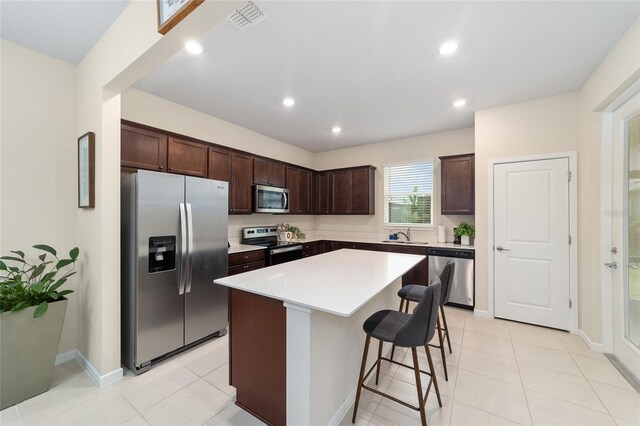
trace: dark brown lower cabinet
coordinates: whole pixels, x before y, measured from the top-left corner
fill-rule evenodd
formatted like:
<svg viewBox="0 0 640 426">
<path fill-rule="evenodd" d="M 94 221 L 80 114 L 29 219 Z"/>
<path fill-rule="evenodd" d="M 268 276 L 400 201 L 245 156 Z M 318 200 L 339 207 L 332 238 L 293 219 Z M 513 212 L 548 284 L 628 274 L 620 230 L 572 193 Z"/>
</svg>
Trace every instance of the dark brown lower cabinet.
<svg viewBox="0 0 640 426">
<path fill-rule="evenodd" d="M 265 267 L 265 254 L 264 250 L 256 250 L 252 251 L 230 254 L 228 258 L 228 274 L 229 276 Z"/>
<path fill-rule="evenodd" d="M 275 425 L 286 425 L 286 311 L 282 301 L 234 289 L 229 289 L 229 334 L 230 384 L 236 388 L 236 404 L 268 424 Z"/>
</svg>

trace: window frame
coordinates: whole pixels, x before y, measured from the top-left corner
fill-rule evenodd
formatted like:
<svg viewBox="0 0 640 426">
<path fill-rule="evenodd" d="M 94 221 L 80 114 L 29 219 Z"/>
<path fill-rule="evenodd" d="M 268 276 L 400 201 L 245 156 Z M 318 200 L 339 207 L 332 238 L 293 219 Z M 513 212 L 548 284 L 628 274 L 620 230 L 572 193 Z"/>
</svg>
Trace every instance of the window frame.
<svg viewBox="0 0 640 426">
<path fill-rule="evenodd" d="M 383 213 L 382 224 L 382 229 L 410 228 L 435 229 L 434 206 L 435 180 L 435 162 L 434 158 L 421 158 L 423 159 L 418 159 L 383 163 L 383 168 L 382 173 L 383 177 L 382 200 L 382 209 Z M 421 163 L 431 163 L 432 167 L 432 185 L 430 209 L 431 209 L 430 216 L 431 220 L 431 224 L 405 223 L 398 223 L 386 222 L 387 211 L 388 207 L 387 197 L 388 195 L 386 191 L 387 187 L 385 168 L 390 167 L 408 165 L 419 164 Z"/>
</svg>

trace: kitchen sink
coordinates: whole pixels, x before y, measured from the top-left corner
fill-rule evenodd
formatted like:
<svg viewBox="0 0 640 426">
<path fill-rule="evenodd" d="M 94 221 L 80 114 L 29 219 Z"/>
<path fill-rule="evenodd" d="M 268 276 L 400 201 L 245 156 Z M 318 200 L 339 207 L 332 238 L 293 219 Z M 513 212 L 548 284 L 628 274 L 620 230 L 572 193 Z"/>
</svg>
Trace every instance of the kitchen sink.
<svg viewBox="0 0 640 426">
<path fill-rule="evenodd" d="M 430 243 L 427 242 L 417 241 L 394 240 L 384 240 L 381 242 L 385 243 L 404 244 L 426 245 Z"/>
</svg>

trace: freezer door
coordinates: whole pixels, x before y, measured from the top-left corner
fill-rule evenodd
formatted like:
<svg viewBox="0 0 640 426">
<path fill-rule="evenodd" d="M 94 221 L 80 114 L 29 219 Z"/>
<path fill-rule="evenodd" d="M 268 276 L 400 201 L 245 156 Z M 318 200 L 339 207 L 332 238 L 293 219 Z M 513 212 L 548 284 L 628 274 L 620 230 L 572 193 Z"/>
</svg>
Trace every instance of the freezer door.
<svg viewBox="0 0 640 426">
<path fill-rule="evenodd" d="M 228 323 L 227 306 L 227 288 L 213 283 L 214 279 L 227 276 L 228 251 L 227 247 L 228 237 L 228 182 L 190 177 L 186 177 L 186 201 L 189 235 L 189 265 L 185 293 L 185 344 L 191 343 L 226 328 Z"/>
<path fill-rule="evenodd" d="M 184 201 L 184 177 L 154 172 L 138 171 L 137 176 L 137 254 L 136 323 L 136 366 L 184 346 L 184 296 L 180 294 L 181 254 L 183 249 L 181 241 L 180 206 Z M 175 263 L 173 269 L 156 268 L 153 261 L 158 254 L 153 252 L 153 245 L 159 241 L 152 237 L 175 237 Z M 161 251 L 162 256 L 170 255 Z M 150 259 L 150 250 L 154 259 Z"/>
</svg>

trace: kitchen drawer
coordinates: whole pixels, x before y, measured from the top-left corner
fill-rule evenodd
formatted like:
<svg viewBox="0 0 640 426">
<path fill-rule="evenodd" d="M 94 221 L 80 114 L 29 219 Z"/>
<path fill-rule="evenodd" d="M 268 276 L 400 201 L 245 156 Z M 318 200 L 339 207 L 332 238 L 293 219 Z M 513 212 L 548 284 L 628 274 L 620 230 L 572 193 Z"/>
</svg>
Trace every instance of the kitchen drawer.
<svg viewBox="0 0 640 426">
<path fill-rule="evenodd" d="M 303 243 L 302 246 L 302 250 L 305 251 L 313 251 L 315 246 L 315 243 L 313 242 L 309 242 L 307 243 Z"/>
<path fill-rule="evenodd" d="M 307 251 L 303 251 L 302 256 L 304 258 L 312 256 L 315 254 L 314 250 L 305 250 Z"/>
<path fill-rule="evenodd" d="M 229 266 L 228 271 L 228 276 L 246 272 L 258 269 L 265 267 L 265 263 L 264 260 L 258 260 L 260 261 L 251 262 L 233 266 Z"/>
<path fill-rule="evenodd" d="M 245 252 L 230 254 L 228 257 L 228 263 L 229 267 L 237 266 L 246 263 L 258 261 L 264 261 L 265 257 L 265 250 L 256 250 L 254 251 Z"/>
</svg>

